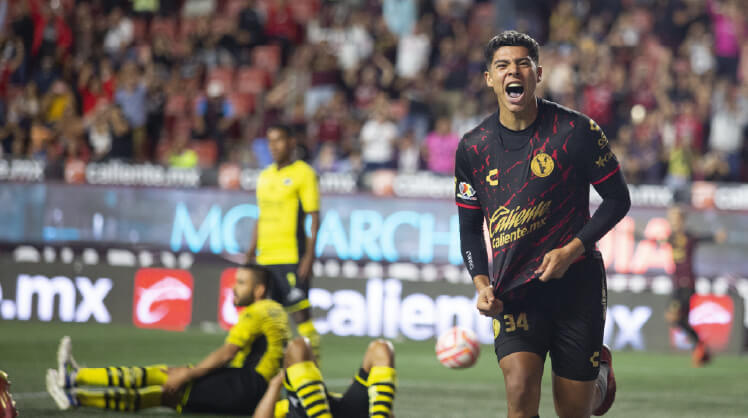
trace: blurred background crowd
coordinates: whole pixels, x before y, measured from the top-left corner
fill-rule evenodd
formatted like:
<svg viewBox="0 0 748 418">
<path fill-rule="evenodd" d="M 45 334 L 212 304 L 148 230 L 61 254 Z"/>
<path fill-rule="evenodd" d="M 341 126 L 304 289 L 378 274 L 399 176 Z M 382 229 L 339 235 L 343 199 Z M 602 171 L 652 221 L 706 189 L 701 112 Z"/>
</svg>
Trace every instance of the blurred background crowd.
<svg viewBox="0 0 748 418">
<path fill-rule="evenodd" d="M 363 172 L 380 169 L 414 172 L 424 170 L 451 176 L 458 139 L 497 107 L 494 93 L 485 87 L 483 47 L 501 29 L 516 29 L 534 36 L 542 45 L 540 61 L 545 73 L 537 94 L 588 114 L 603 127 L 631 183 L 665 184 L 678 188 L 694 180 L 748 182 L 748 6 L 740 0 L 433 0 L 0 0 L 0 155 L 62 163 L 72 160 L 150 162 L 182 167 L 213 167 L 225 161 L 259 169 L 272 162 L 264 132 L 271 123 L 290 124 L 299 141 L 299 154 L 321 172 Z"/>
</svg>

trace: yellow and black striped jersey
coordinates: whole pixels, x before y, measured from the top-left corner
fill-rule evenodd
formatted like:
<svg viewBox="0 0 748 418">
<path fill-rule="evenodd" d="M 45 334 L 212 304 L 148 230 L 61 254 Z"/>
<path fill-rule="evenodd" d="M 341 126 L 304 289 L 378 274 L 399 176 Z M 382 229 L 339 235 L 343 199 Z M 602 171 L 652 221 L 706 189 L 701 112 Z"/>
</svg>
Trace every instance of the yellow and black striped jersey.
<svg viewBox="0 0 748 418">
<path fill-rule="evenodd" d="M 230 363 L 229 367 L 239 368 L 246 367 L 252 367 L 268 381 L 278 372 L 282 364 L 285 347 L 291 336 L 288 317 L 282 305 L 270 299 L 264 299 L 252 304 L 242 311 L 237 322 L 230 330 L 225 342 L 239 346 L 240 350 Z"/>
<path fill-rule="evenodd" d="M 296 161 L 280 169 L 274 164 L 262 171 L 258 179 L 256 194 L 259 213 L 256 229 L 258 235 L 257 262 L 264 265 L 273 264 L 296 264 L 305 248 L 304 214 L 319 211 L 320 199 L 317 177 L 312 167 L 302 161 Z"/>
</svg>

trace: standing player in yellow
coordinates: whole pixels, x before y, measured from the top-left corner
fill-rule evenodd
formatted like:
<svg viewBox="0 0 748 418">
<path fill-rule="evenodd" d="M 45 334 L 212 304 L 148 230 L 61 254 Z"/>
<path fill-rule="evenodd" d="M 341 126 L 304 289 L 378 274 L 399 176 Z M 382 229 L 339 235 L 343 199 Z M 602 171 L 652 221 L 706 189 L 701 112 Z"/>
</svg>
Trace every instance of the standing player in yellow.
<svg viewBox="0 0 748 418">
<path fill-rule="evenodd" d="M 310 286 L 312 265 L 315 257 L 315 245 L 320 222 L 319 212 L 320 198 L 316 174 L 311 166 L 301 160 L 294 160 L 293 151 L 296 143 L 288 127 L 281 125 L 272 125 L 267 132 L 268 143 L 274 162 L 259 175 L 256 194 L 259 214 L 247 255 L 247 262 L 255 262 L 266 267 L 273 273 L 272 298 L 282 304 L 290 314 L 297 326 L 299 334 L 308 339 L 316 356 L 319 355 L 320 337 L 312 322 L 308 293 Z M 310 235 L 306 235 L 305 224 L 306 214 L 311 218 Z"/>
<path fill-rule="evenodd" d="M 166 406 L 181 412 L 201 412 L 221 414 L 252 414 L 268 387 L 269 380 L 278 373 L 284 354 L 284 349 L 291 336 L 287 316 L 282 306 L 274 301 L 266 298 L 271 273 L 261 266 L 248 264 L 237 270 L 234 289 L 234 305 L 247 307 L 241 313 L 238 321 L 231 329 L 223 345 L 208 355 L 194 367 L 169 367 L 162 365 L 133 367 L 79 368 L 72 357 L 72 344 L 69 337 L 63 337 L 58 350 L 58 370 L 48 369 L 46 382 L 48 392 L 61 410 L 84 406 L 105 409 L 132 412 L 151 407 Z M 83 386 L 106 387 L 106 390 L 83 389 Z"/>
</svg>

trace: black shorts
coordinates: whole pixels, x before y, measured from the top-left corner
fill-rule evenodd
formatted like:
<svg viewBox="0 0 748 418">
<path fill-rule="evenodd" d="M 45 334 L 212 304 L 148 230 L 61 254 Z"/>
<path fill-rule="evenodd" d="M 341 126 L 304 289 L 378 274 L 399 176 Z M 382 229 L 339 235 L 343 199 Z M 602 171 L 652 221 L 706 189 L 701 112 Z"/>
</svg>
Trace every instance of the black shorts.
<svg viewBox="0 0 748 418">
<path fill-rule="evenodd" d="M 369 405 L 368 390 L 365 384 L 368 378 L 368 373 L 361 368 L 344 394 L 340 394 L 327 391 L 327 398 L 332 417 L 359 418 L 369 418 L 369 414 L 368 409 Z M 296 395 L 290 395 L 295 398 L 286 401 L 288 409 L 284 418 L 306 418 L 307 416 Z"/>
<path fill-rule="evenodd" d="M 186 391 L 186 398 L 180 412 L 189 413 L 202 413 L 244 415 L 251 415 L 265 392 L 268 385 L 264 377 L 251 368 L 220 368 L 194 381 Z"/>
<path fill-rule="evenodd" d="M 366 382 L 368 378 L 368 373 L 360 368 L 358 373 L 344 394 L 341 395 L 333 393 L 328 393 L 328 399 L 333 417 L 368 418 L 370 414 L 368 410 L 369 406 L 368 389 L 363 382 Z"/>
<path fill-rule="evenodd" d="M 504 310 L 493 320 L 495 352 L 499 361 L 505 356 L 517 352 L 533 352 L 544 358 L 550 353 L 553 372 L 558 376 L 573 380 L 583 381 L 592 380 L 597 376 L 599 368 L 599 357 L 603 339 L 607 299 L 605 270 L 600 255 L 589 256 L 585 259 L 573 264 L 562 278 L 544 283 L 536 280 L 511 292 L 503 298 Z"/>
<path fill-rule="evenodd" d="M 272 299 L 284 306 L 290 312 L 296 312 L 310 307 L 308 299 L 309 283 L 309 279 L 302 281 L 298 280 L 296 273 L 298 266 L 297 264 L 276 264 L 274 265 L 265 265 L 273 274 L 271 289 Z"/>
<path fill-rule="evenodd" d="M 692 288 L 685 287 L 675 288 L 671 296 L 671 300 L 668 307 L 668 311 L 677 314 L 677 321 L 688 321 L 690 310 L 690 303 L 691 297 L 695 294 L 695 290 Z"/>
</svg>

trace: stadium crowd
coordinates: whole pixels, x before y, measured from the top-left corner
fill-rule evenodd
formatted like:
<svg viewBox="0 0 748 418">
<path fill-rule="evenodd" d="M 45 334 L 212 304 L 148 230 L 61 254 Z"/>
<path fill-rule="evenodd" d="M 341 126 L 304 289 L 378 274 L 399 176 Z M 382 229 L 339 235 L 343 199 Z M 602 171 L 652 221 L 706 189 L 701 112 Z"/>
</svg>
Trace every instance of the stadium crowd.
<svg viewBox="0 0 748 418">
<path fill-rule="evenodd" d="M 496 108 L 495 95 L 485 86 L 483 44 L 501 29 L 514 28 L 536 37 L 543 44 L 540 61 L 544 71 L 538 94 L 589 115 L 603 127 L 630 183 L 667 184 L 677 188 L 695 180 L 748 182 L 748 11 L 740 0 L 541 0 L 532 2 L 461 0 L 0 0 L 0 155 L 63 162 L 71 160 L 157 162 L 174 166 L 212 166 L 227 161 L 259 169 L 272 162 L 264 132 L 271 123 L 286 123 L 295 130 L 302 156 L 319 171 L 366 171 L 385 168 L 406 172 L 425 170 L 452 176 L 456 144 L 461 136 Z"/>
</svg>

